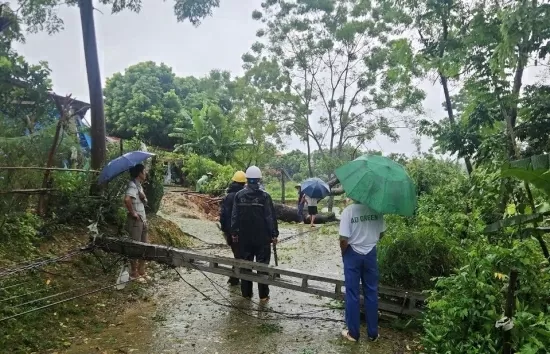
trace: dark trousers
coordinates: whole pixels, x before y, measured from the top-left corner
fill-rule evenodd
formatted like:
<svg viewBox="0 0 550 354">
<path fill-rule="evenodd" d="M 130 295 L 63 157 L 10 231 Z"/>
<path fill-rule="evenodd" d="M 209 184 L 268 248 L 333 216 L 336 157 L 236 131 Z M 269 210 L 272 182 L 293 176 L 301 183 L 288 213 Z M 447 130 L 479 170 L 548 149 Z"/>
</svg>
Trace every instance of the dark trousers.
<svg viewBox="0 0 550 354">
<path fill-rule="evenodd" d="M 235 259 L 239 259 L 239 245 L 232 242 L 232 237 L 227 233 L 225 233 L 226 240 L 228 245 L 230 246 Z M 239 278 L 233 277 L 229 277 L 228 283 L 232 285 L 238 285 L 239 283 Z M 235 268 L 234 266 L 233 269 Z"/>
<path fill-rule="evenodd" d="M 265 244 L 259 244 L 244 243 L 240 244 L 239 253 L 240 258 L 249 261 L 255 261 L 259 263 L 269 264 L 271 255 L 271 246 L 269 243 Z M 251 281 L 241 279 L 241 290 L 242 296 L 251 298 L 253 294 L 253 286 Z M 260 300 L 269 296 L 269 286 L 266 284 L 262 284 L 258 283 L 258 289 Z M 251 273 L 251 270 L 241 269 L 241 273 Z M 258 272 L 258 274 L 266 274 L 262 272 Z"/>
<path fill-rule="evenodd" d="M 232 243 L 230 245 L 235 259 L 239 259 L 239 249 L 238 244 Z M 239 278 L 231 277 L 229 279 L 229 283 L 232 285 L 238 285 L 239 283 Z M 234 270 L 234 267 L 233 268 Z"/>
</svg>

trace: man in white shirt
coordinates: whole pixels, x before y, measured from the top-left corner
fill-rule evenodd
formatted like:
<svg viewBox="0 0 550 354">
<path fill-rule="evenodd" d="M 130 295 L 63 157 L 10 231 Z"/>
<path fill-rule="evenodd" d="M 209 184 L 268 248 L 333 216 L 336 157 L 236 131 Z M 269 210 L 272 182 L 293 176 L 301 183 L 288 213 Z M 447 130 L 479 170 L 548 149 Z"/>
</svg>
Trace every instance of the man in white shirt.
<svg viewBox="0 0 550 354">
<path fill-rule="evenodd" d="M 310 223 L 311 227 L 315 227 L 314 222 L 316 216 L 318 212 L 317 206 L 318 202 L 318 199 L 310 197 L 306 195 L 304 195 L 304 199 L 308 206 L 308 213 L 310 216 Z"/>
<path fill-rule="evenodd" d="M 347 329 L 342 332 L 344 338 L 351 341 L 359 340 L 360 316 L 360 282 L 363 288 L 365 311 L 367 322 L 367 333 L 370 341 L 378 340 L 378 274 L 376 245 L 386 229 L 383 215 L 376 213 L 367 206 L 355 202 L 344 209 L 340 217 L 340 246 L 344 265 L 345 287 L 345 317 Z"/>
</svg>

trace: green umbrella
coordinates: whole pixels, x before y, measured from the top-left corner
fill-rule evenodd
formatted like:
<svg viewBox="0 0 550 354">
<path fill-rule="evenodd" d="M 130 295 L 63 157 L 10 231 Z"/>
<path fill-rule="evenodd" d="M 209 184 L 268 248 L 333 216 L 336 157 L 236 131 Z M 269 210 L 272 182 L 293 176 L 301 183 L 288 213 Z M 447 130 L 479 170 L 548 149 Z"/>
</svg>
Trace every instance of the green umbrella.
<svg viewBox="0 0 550 354">
<path fill-rule="evenodd" d="M 385 157 L 377 155 L 364 155 L 338 168 L 335 173 L 348 197 L 358 202 L 368 206 L 377 212 L 383 214 L 395 214 L 407 216 L 412 216 L 416 206 L 416 188 L 413 182 L 405 170 L 403 166 Z"/>
</svg>

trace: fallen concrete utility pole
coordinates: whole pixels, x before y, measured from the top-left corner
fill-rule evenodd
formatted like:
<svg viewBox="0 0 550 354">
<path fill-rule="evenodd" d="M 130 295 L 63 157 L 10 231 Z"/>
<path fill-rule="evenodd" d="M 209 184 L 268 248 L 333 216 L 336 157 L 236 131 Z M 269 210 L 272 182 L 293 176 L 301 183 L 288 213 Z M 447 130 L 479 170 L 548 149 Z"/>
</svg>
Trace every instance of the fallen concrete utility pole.
<svg viewBox="0 0 550 354">
<path fill-rule="evenodd" d="M 345 294 L 342 289 L 344 285 L 344 280 L 291 269 L 287 269 L 259 263 L 236 259 L 202 254 L 190 251 L 160 245 L 138 242 L 128 239 L 97 237 L 95 241 L 95 246 L 107 252 L 121 254 L 131 258 L 153 261 L 175 267 L 182 267 L 227 276 L 231 276 L 251 281 L 275 286 L 297 291 L 339 300 L 343 300 Z M 379 286 L 379 310 L 398 315 L 418 316 L 421 312 L 425 297 L 422 293 L 392 288 L 384 286 Z M 242 270 L 261 272 L 264 274 L 244 272 Z"/>
</svg>

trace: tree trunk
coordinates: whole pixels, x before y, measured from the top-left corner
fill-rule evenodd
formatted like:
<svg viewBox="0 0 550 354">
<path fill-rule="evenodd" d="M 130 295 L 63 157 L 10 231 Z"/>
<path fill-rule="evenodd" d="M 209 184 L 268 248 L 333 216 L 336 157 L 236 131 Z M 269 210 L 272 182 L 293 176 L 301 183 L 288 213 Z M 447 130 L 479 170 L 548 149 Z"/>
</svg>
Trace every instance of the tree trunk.
<svg viewBox="0 0 550 354">
<path fill-rule="evenodd" d="M 313 177 L 313 173 L 311 161 L 311 149 L 309 140 L 309 136 L 308 134 L 306 139 L 307 151 L 307 156 L 308 170 L 308 174 L 310 178 Z"/>
<path fill-rule="evenodd" d="M 104 112 L 102 86 L 98 59 L 92 0 L 79 0 L 79 4 L 84 48 L 90 99 L 91 121 L 91 138 L 92 142 L 91 151 L 91 168 L 95 170 L 99 170 L 105 162 L 106 154 L 106 132 Z"/>
<path fill-rule="evenodd" d="M 299 222 L 298 213 L 298 209 L 293 207 L 278 203 L 274 203 L 274 206 L 277 217 L 278 220 L 286 222 Z M 315 220 L 315 224 L 322 224 L 333 221 L 337 221 L 336 217 L 334 213 L 321 213 L 316 216 Z M 310 220 L 309 215 L 305 219 L 305 223 L 309 223 Z"/>
<path fill-rule="evenodd" d="M 58 146 L 61 133 L 64 122 L 69 118 L 68 107 L 70 104 L 69 97 L 66 97 L 63 102 L 60 102 L 59 99 L 54 99 L 54 102 L 59 113 L 59 118 L 53 140 L 49 151 L 48 156 L 46 163 L 46 169 L 44 173 L 42 184 L 42 189 L 48 188 L 51 183 L 51 170 L 48 168 L 51 168 L 53 164 L 55 154 Z M 44 193 L 39 196 L 39 199 L 37 209 L 37 214 L 40 216 L 44 216 L 46 213 L 47 195 L 48 194 Z"/>
</svg>

